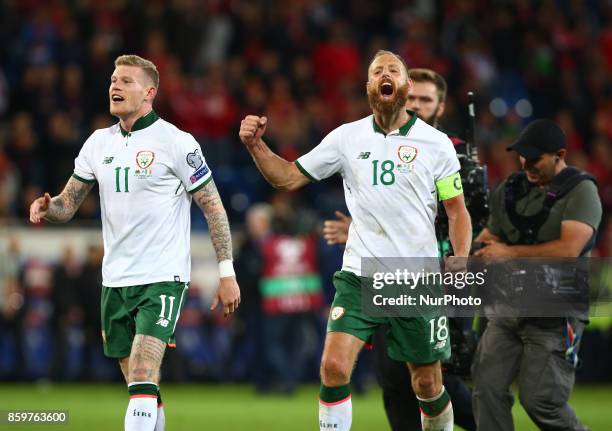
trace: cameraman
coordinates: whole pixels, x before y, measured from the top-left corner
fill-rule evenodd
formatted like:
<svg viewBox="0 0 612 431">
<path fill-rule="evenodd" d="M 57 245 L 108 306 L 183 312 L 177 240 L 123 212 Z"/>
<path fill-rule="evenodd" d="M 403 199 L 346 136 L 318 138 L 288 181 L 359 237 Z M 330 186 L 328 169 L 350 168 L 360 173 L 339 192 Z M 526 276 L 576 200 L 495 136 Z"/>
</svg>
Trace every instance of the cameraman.
<svg viewBox="0 0 612 431">
<path fill-rule="evenodd" d="M 386 329 L 381 327 L 374 335 L 372 340 L 377 378 L 382 388 L 384 406 L 391 427 L 394 431 L 421 430 L 421 422 L 417 400 L 411 388 L 409 371 L 404 362 L 394 361 L 386 354 Z M 421 119 L 434 127 L 438 127 L 438 121 L 444 111 L 447 88 L 444 78 L 431 69 L 409 69 L 409 75 L 413 83 L 413 89 L 409 92 L 406 108 L 415 112 Z M 471 393 L 460 377 L 450 374 L 446 370 L 443 374 L 443 383 L 452 399 L 455 423 L 468 431 L 476 429 L 472 411 Z M 337 220 L 326 220 L 324 226 L 324 237 L 330 245 L 346 243 L 351 218 L 336 210 Z M 465 142 L 455 137 L 449 136 L 458 153 L 465 153 Z M 473 219 L 472 209 L 469 204 L 470 199 L 468 195 L 469 187 L 464 186 L 467 207 Z M 450 322 L 451 333 L 453 333 L 453 318 Z M 439 240 L 441 250 L 447 247 Z M 460 159 L 462 172 L 464 168 L 464 161 Z M 473 220 L 471 224 L 475 227 L 479 224 Z M 436 224 L 439 229 L 439 219 Z M 445 235 L 438 235 L 439 239 Z"/>
<path fill-rule="evenodd" d="M 486 257 L 572 257 L 589 256 L 602 215 L 602 209 L 596 186 L 591 176 L 566 165 L 566 145 L 564 132 L 552 120 L 535 120 L 524 129 L 515 143 L 507 149 L 518 152 L 523 170 L 512 175 L 498 187 L 491 197 L 489 222 L 477 239 L 486 245 L 474 255 Z M 509 386 L 517 378 L 520 401 L 530 417 L 541 430 L 586 430 L 568 403 L 573 384 L 579 341 L 588 316 L 584 315 L 577 318 L 534 317 L 524 318 L 491 317 L 479 344 L 472 368 L 474 383 L 474 413 L 479 430 L 514 430 L 511 409 L 514 400 Z"/>
</svg>

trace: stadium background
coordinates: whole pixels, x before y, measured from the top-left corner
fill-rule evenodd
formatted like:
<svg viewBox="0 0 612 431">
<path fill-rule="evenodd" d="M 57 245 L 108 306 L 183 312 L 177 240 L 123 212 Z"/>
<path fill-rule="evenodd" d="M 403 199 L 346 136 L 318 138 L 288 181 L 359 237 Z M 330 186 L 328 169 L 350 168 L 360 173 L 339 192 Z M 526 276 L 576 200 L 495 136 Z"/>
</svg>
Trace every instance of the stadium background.
<svg viewBox="0 0 612 431">
<path fill-rule="evenodd" d="M 379 48 L 391 49 L 402 55 L 411 67 L 430 67 L 445 76 L 450 88 L 442 128 L 463 135 L 466 125 L 466 92 L 477 93 L 477 145 L 488 169 L 491 188 L 518 167 L 515 155 L 503 150 L 531 118 L 555 118 L 568 135 L 569 162 L 596 175 L 605 211 L 595 255 L 609 257 L 612 249 L 612 4 L 605 0 L 427 1 L 247 1 L 11 0 L 0 2 L 0 319 L 0 409 L 65 408 L 71 411 L 73 429 L 120 427 L 125 401 L 117 364 L 102 358 L 97 325 L 100 257 L 99 204 L 94 191 L 68 226 L 29 226 L 26 222 L 29 203 L 45 190 L 57 195 L 72 171 L 75 156 L 91 130 L 110 125 L 107 90 L 115 56 L 133 52 L 155 61 L 162 77 L 155 109 L 161 116 L 194 135 L 203 148 L 228 211 L 238 253 L 245 238 L 245 212 L 258 202 L 269 202 L 294 235 L 307 235 L 317 243 L 318 263 L 326 304 L 333 294 L 329 276 L 340 265 L 342 249 L 326 246 L 317 234 L 320 222 L 344 206 L 340 178 L 320 183 L 288 196 L 276 193 L 267 186 L 237 138 L 238 123 L 247 112 L 269 116 L 268 139 L 276 151 L 289 160 L 311 149 L 333 127 L 369 114 L 364 85 L 367 62 Z M 301 359 L 298 380 L 306 384 L 290 398 L 275 393 L 290 393 L 293 388 L 265 385 L 266 375 L 261 376 L 263 342 L 257 335 L 260 319 L 258 290 L 242 279 L 244 311 L 228 321 L 206 309 L 216 269 L 202 214 L 193 210 L 194 285 L 177 330 L 179 347 L 168 354 L 164 368 L 169 422 L 188 430 L 202 418 L 230 429 L 311 429 L 314 425 L 317 366 L 327 309 L 312 310 L 296 331 L 301 344 L 292 353 Z M 591 325 L 583 340 L 583 366 L 577 371 L 576 409 L 593 431 L 612 428 L 612 337 L 609 319 L 599 319 Z M 357 402 L 355 429 L 384 429 L 383 412 L 366 353 L 356 373 Z M 517 408 L 517 429 L 529 429 L 524 414 Z M 293 420 L 276 418 L 279 404 Z"/>
</svg>

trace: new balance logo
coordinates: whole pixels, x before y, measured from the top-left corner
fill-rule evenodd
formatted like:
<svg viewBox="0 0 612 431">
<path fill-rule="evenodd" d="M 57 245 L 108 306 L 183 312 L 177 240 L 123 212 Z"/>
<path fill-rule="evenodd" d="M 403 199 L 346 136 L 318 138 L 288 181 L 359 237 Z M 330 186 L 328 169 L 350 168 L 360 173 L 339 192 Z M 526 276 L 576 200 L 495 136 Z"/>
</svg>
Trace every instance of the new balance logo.
<svg viewBox="0 0 612 431">
<path fill-rule="evenodd" d="M 436 350 L 443 349 L 446 345 L 447 340 L 440 340 L 434 345 L 433 349 Z"/>
<path fill-rule="evenodd" d="M 114 158 L 115 157 L 105 157 L 103 161 L 103 164 L 108 164 L 112 163 L 112 162 Z"/>
<path fill-rule="evenodd" d="M 162 317 L 160 317 L 156 323 L 156 324 L 161 326 L 165 328 L 166 327 L 168 326 L 169 322 L 169 320 Z"/>
<path fill-rule="evenodd" d="M 371 153 L 369 152 L 362 152 L 358 155 L 357 159 L 368 159 Z"/>
</svg>

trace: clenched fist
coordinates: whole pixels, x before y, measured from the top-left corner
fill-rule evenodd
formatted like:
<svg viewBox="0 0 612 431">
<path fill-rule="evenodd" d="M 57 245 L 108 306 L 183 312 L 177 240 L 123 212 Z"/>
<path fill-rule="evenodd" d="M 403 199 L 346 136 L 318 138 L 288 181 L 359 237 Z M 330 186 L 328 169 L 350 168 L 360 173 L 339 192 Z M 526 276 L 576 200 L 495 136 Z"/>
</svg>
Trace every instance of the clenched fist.
<svg viewBox="0 0 612 431">
<path fill-rule="evenodd" d="M 267 123 L 267 117 L 260 117 L 252 115 L 247 115 L 241 122 L 239 137 L 248 149 L 255 147 L 265 132 Z"/>
</svg>

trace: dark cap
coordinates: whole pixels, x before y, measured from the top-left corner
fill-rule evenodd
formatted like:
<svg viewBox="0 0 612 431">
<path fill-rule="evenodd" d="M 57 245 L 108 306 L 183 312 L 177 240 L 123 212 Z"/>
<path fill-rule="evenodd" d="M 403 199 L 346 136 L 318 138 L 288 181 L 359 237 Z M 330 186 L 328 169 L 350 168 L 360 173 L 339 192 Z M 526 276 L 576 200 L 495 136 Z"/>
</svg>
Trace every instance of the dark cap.
<svg viewBox="0 0 612 431">
<path fill-rule="evenodd" d="M 533 159 L 537 158 L 544 153 L 554 153 L 559 150 L 566 148 L 566 138 L 563 131 L 554 121 L 547 119 L 539 119 L 533 121 L 524 128 L 519 137 L 511 146 L 507 147 L 507 151 L 513 150 L 527 159 Z"/>
</svg>

